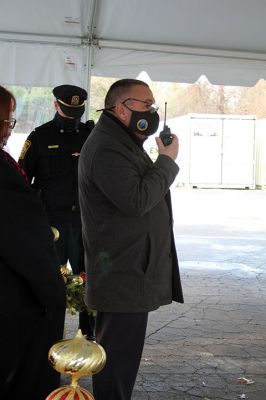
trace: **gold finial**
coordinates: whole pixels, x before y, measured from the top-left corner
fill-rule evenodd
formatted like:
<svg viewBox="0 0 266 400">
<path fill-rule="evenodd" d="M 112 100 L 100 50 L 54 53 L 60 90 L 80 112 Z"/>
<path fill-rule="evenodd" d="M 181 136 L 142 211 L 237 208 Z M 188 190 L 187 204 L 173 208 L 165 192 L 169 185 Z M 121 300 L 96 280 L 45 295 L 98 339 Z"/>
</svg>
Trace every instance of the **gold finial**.
<svg viewBox="0 0 266 400">
<path fill-rule="evenodd" d="M 77 387 L 78 381 L 82 376 L 90 376 L 99 372 L 104 367 L 106 360 L 106 354 L 102 346 L 97 343 L 85 339 L 80 329 L 79 329 L 75 337 L 71 339 L 61 340 L 51 347 L 48 354 L 48 359 L 55 370 L 64 374 L 70 375 L 72 379 L 71 386 Z"/>
<path fill-rule="evenodd" d="M 52 231 L 54 235 L 54 242 L 56 242 L 59 238 L 60 235 L 58 229 L 53 226 L 51 226 Z"/>
</svg>

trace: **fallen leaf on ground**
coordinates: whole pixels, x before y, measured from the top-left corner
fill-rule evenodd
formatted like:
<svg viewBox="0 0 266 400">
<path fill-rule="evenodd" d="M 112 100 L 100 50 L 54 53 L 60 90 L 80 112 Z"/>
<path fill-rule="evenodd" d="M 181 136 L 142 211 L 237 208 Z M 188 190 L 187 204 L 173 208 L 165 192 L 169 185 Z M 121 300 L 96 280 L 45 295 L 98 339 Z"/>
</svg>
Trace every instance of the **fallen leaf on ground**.
<svg viewBox="0 0 266 400">
<path fill-rule="evenodd" d="M 254 382 L 253 380 L 245 378 L 246 377 L 240 377 L 239 379 L 238 377 L 238 382 L 241 384 L 250 385 L 248 384 L 253 384 Z"/>
</svg>

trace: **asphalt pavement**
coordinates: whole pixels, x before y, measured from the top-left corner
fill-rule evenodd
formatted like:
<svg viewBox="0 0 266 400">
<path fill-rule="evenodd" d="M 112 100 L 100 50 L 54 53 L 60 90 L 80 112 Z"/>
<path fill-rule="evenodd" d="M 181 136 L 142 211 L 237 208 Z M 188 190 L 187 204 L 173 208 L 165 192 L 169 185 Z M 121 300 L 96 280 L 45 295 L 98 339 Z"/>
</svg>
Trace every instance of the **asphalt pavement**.
<svg viewBox="0 0 266 400">
<path fill-rule="evenodd" d="M 239 399 L 266 400 L 266 210 L 266 191 L 255 190 L 203 189 L 172 188 L 172 199 L 175 225 L 174 230 L 185 300 L 184 304 L 171 303 L 150 314 L 145 346 L 138 376 L 132 400 L 234 400 Z M 72 337 L 77 329 L 77 317 L 66 316 L 66 337 Z M 85 377 L 80 380 L 80 385 L 91 391 L 91 377 Z M 62 384 L 69 381 L 62 377 Z"/>
</svg>

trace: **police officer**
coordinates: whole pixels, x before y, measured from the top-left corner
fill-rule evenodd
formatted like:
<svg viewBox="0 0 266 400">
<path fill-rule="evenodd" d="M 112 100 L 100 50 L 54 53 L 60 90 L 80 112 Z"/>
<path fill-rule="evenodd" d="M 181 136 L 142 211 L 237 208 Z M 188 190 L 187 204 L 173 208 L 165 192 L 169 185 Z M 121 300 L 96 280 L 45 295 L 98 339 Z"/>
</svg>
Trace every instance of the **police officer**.
<svg viewBox="0 0 266 400">
<path fill-rule="evenodd" d="M 59 238 L 56 245 L 61 265 L 67 264 L 68 259 L 74 274 L 84 271 L 84 258 L 81 229 L 80 213 L 78 195 L 78 162 L 81 149 L 94 125 L 93 121 L 88 121 L 84 124 L 80 120 L 85 110 L 85 102 L 87 98 L 87 92 L 82 88 L 71 85 L 59 85 L 52 90 L 55 97 L 54 103 L 56 111 L 54 119 L 35 129 L 28 137 L 24 145 L 19 158 L 19 164 L 23 167 L 32 186 L 38 191 L 44 205 L 50 224 L 59 230 Z M 88 319 L 85 312 L 79 315 L 79 325 L 85 335 L 92 336 L 92 317 Z"/>
</svg>

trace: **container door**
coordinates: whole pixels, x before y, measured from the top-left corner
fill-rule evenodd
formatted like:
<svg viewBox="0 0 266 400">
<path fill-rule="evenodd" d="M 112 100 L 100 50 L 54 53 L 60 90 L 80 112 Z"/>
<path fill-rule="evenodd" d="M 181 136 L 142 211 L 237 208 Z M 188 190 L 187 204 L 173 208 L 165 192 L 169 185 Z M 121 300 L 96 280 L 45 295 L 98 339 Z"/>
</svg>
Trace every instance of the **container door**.
<svg viewBox="0 0 266 400">
<path fill-rule="evenodd" d="M 255 119 L 223 119 L 223 136 L 222 171 L 222 182 L 224 186 L 241 187 L 253 187 L 255 183 L 255 176 L 254 172 L 255 164 Z"/>
<path fill-rule="evenodd" d="M 217 185 L 221 184 L 221 179 L 222 175 L 221 168 L 222 132 L 222 120 L 218 118 L 191 118 L 190 143 L 190 176 L 189 183 L 193 185 L 201 185 L 205 186 L 212 185 Z"/>
</svg>

